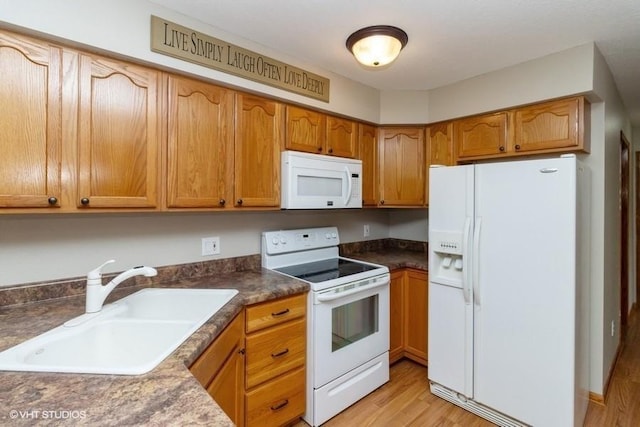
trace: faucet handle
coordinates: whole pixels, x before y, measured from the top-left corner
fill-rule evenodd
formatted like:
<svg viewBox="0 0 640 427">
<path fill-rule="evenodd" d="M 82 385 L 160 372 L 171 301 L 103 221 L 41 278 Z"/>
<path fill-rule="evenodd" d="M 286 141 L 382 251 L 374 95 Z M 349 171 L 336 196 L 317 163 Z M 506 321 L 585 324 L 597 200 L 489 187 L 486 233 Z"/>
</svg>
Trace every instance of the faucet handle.
<svg viewBox="0 0 640 427">
<path fill-rule="evenodd" d="M 109 264 L 116 262 L 114 261 L 116 260 L 112 259 L 103 263 L 103 264 L 96 268 L 88 272 L 87 277 L 87 285 L 102 285 L 101 278 L 102 278 L 102 274 L 101 272 L 102 268 Z"/>
</svg>

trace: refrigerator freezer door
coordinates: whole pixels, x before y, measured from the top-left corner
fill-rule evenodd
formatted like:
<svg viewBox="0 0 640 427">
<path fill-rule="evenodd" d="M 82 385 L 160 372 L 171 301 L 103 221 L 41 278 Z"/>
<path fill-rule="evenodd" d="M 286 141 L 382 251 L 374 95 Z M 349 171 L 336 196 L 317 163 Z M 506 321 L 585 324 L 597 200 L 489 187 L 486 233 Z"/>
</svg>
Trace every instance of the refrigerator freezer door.
<svg viewBox="0 0 640 427">
<path fill-rule="evenodd" d="M 463 294 L 459 288 L 445 286 L 431 282 L 429 286 L 429 308 L 428 359 L 429 363 L 428 376 L 429 380 L 442 385 L 469 398 L 473 398 L 473 365 L 472 361 L 473 349 L 473 305 L 465 303 Z"/>
<path fill-rule="evenodd" d="M 540 426 L 573 426 L 573 393 L 575 328 L 576 216 L 576 163 L 574 157 L 553 159 L 477 165 L 475 185 L 476 197 L 476 224 L 481 220 L 475 257 L 478 281 L 474 285 L 475 298 L 474 325 L 474 400 L 529 424 Z"/>
<path fill-rule="evenodd" d="M 428 375 L 430 380 L 471 398 L 473 390 L 472 376 L 473 358 L 473 309 L 470 276 L 471 245 L 470 238 L 472 232 L 474 173 L 473 165 L 430 169 L 429 246 L 429 293 L 428 354 L 429 366 Z"/>
</svg>

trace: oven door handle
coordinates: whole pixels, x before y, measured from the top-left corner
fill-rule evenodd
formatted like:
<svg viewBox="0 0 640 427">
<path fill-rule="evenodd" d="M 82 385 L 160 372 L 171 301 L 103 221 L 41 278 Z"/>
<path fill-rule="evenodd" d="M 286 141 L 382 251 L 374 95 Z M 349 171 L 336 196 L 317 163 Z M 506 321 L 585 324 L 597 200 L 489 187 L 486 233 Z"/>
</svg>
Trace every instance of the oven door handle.
<svg viewBox="0 0 640 427">
<path fill-rule="evenodd" d="M 390 281 L 386 280 L 382 280 L 384 281 L 377 282 L 352 289 L 348 291 L 337 293 L 321 294 L 317 296 L 317 301 L 322 302 L 327 302 L 337 300 L 355 294 L 368 290 L 388 285 Z"/>
</svg>

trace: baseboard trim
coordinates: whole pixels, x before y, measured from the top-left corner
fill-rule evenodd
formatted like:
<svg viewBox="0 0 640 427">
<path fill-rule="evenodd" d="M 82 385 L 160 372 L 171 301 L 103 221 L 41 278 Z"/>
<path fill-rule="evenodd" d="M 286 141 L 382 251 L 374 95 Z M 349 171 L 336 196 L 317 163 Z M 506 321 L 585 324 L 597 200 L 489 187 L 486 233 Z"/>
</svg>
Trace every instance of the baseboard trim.
<svg viewBox="0 0 640 427">
<path fill-rule="evenodd" d="M 593 392 L 589 392 L 589 401 L 602 406 L 606 406 L 605 404 L 605 400 L 604 396 Z"/>
<path fill-rule="evenodd" d="M 621 340 L 618 344 L 614 361 L 609 371 L 604 384 L 603 391 L 602 395 L 589 391 L 589 400 L 597 404 L 601 405 L 606 406 L 606 399 L 610 383 L 611 380 L 619 359 L 624 344 Z"/>
</svg>

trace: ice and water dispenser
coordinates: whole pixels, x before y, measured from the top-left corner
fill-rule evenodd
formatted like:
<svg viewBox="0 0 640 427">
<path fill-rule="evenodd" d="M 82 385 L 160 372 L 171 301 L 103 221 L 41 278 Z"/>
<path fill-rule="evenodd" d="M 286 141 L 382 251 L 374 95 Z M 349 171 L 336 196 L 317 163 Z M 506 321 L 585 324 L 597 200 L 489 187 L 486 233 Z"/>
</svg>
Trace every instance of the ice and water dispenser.
<svg viewBox="0 0 640 427">
<path fill-rule="evenodd" d="M 432 252 L 432 259 L 429 273 L 431 282 L 458 287 L 463 287 L 464 262 L 463 257 L 463 232 L 440 231 L 432 230 L 429 239 L 429 245 Z"/>
</svg>

